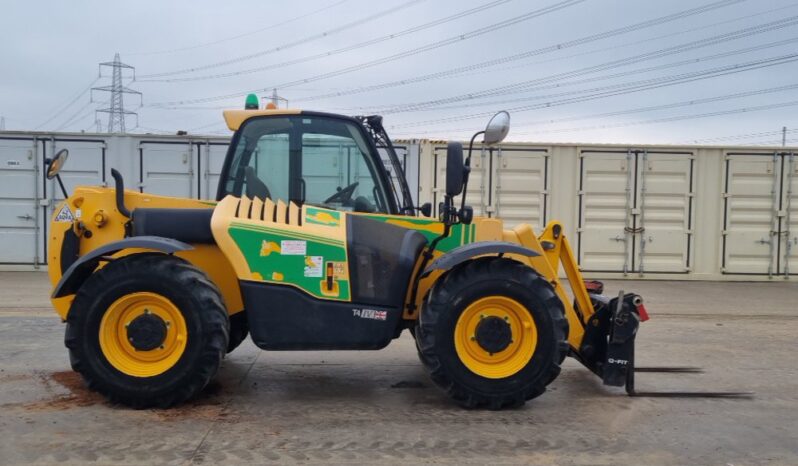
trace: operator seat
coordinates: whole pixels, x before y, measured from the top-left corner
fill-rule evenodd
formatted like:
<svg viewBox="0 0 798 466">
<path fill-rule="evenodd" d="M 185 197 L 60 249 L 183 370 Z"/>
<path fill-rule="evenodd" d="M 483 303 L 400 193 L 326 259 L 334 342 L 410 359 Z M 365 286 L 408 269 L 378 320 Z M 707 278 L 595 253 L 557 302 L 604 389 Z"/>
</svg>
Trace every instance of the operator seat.
<svg viewBox="0 0 798 466">
<path fill-rule="evenodd" d="M 270 192 L 267 186 L 257 175 L 253 167 L 247 166 L 245 169 L 246 195 L 249 199 L 257 198 L 264 200 L 271 197 Z"/>
</svg>

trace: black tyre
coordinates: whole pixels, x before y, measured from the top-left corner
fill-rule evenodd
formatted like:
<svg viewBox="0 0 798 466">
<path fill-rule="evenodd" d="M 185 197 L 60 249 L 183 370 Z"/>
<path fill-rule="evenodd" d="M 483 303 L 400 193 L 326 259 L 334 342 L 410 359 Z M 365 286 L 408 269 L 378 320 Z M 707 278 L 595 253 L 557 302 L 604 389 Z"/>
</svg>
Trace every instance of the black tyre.
<svg viewBox="0 0 798 466">
<path fill-rule="evenodd" d="M 112 261 L 92 275 L 79 290 L 68 314 L 65 340 L 73 369 L 81 374 L 90 388 L 104 395 L 111 401 L 136 408 L 157 407 L 165 408 L 189 399 L 205 387 L 216 373 L 228 346 L 229 322 L 219 291 L 203 272 L 182 259 L 168 255 L 147 253 L 133 255 Z"/>
<path fill-rule="evenodd" d="M 230 325 L 229 340 L 227 349 L 227 353 L 229 353 L 236 349 L 247 337 L 249 334 L 248 322 L 245 310 L 229 316 Z"/>
<path fill-rule="evenodd" d="M 549 283 L 528 266 L 509 259 L 492 257 L 473 260 L 447 273 L 433 288 L 421 312 L 416 331 L 418 354 L 434 382 L 460 404 L 470 408 L 484 406 L 493 409 L 523 405 L 526 400 L 539 396 L 560 372 L 560 366 L 568 351 L 568 326 L 562 303 Z"/>
</svg>

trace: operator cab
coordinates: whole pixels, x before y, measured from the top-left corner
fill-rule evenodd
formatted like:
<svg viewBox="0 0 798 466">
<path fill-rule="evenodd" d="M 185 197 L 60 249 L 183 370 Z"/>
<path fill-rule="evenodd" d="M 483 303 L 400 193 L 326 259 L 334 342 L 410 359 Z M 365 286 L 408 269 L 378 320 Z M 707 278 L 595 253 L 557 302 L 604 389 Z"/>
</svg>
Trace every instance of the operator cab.
<svg viewBox="0 0 798 466">
<path fill-rule="evenodd" d="M 391 179 L 390 171 L 385 168 L 373 135 L 377 133 L 384 134 L 378 117 L 355 118 L 314 112 L 276 110 L 245 118 L 233 138 L 223 170 L 216 199 L 221 200 L 227 195 L 242 197 L 291 201 L 299 206 L 308 205 L 353 212 L 395 214 L 414 210 L 402 174 L 398 172 L 396 179 Z M 398 161 L 388 140 L 388 162 L 393 164 L 396 172 Z M 232 130 L 239 111 L 231 111 L 225 115 Z"/>
</svg>

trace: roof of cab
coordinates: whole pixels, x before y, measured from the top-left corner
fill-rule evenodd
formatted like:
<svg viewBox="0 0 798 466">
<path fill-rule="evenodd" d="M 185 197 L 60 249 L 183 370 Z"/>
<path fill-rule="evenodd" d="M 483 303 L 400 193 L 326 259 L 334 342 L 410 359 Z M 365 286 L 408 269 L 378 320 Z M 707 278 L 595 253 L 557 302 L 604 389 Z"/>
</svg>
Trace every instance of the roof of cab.
<svg viewBox="0 0 798 466">
<path fill-rule="evenodd" d="M 240 110 L 224 110 L 223 112 L 224 118 L 229 129 L 235 131 L 239 129 L 243 122 L 252 117 L 268 115 L 294 115 L 302 113 L 302 111 L 298 109 L 269 109 L 247 110 Z"/>
</svg>

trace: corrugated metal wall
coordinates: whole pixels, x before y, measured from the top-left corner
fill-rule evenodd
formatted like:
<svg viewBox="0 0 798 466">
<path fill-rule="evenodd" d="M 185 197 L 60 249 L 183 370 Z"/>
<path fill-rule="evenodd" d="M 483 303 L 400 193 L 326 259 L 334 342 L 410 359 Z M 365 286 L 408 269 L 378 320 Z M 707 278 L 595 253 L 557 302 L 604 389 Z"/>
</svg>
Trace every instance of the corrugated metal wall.
<svg viewBox="0 0 798 466">
<path fill-rule="evenodd" d="M 475 148 L 467 197 L 476 214 L 503 218 L 509 227 L 526 222 L 539 229 L 552 219 L 563 220 L 581 266 L 588 276 L 615 278 L 764 280 L 789 277 L 798 252 L 797 178 L 796 148 L 589 145 L 508 143 L 490 149 Z M 229 139 L 197 136 L 118 136 L 52 133 L 20 133 L 0 132 L 0 268 L 32 268 L 44 266 L 47 223 L 61 195 L 54 181 L 47 181 L 43 174 L 44 159 L 62 148 L 70 149 L 70 158 L 62 176 L 69 191 L 79 184 L 106 184 L 112 167 L 124 174 L 128 187 L 158 194 L 199 198 L 214 198 Z M 444 189 L 446 141 L 404 140 L 395 145 L 417 203 L 431 202 L 435 211 Z"/>
</svg>

